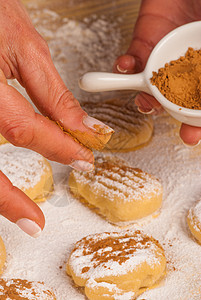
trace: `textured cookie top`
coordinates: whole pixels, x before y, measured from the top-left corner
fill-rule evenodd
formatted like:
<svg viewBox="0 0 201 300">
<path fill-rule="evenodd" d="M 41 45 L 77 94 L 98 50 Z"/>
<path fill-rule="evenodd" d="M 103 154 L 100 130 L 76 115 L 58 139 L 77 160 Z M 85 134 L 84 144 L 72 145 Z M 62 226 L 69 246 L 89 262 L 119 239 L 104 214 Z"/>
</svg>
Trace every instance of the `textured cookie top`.
<svg viewBox="0 0 201 300">
<path fill-rule="evenodd" d="M 44 163 L 44 159 L 41 155 L 34 152 L 30 150 L 21 148 L 17 148 L 10 144 L 0 145 L 0 169 L 9 179 L 14 185 L 21 189 L 26 190 L 35 186 L 40 180 L 42 175 L 47 167 Z"/>
<path fill-rule="evenodd" d="M 143 115 L 138 111 L 133 99 L 127 100 L 128 101 L 117 99 L 113 99 L 100 103 L 84 103 L 83 107 L 87 112 L 91 116 L 95 117 L 103 122 L 113 128 L 116 133 L 120 131 L 128 132 L 130 134 L 134 133 L 134 134 L 138 133 L 141 128 L 146 126 L 153 128 L 153 122 L 151 116 L 147 115 Z"/>
<path fill-rule="evenodd" d="M 147 236 L 138 230 L 124 230 L 126 231 L 105 233 L 90 235 L 77 242 L 73 251 L 69 259 L 69 264 L 76 276 L 86 279 L 92 278 L 93 279 L 101 278 L 107 276 L 118 276 L 132 271 L 141 264 L 146 263 L 154 268 L 154 265 L 160 264 L 160 259 L 163 254 L 163 250 L 158 242 L 154 239 Z"/>
<path fill-rule="evenodd" d="M 81 172 L 74 170 L 72 171 L 78 184 L 90 185 L 90 187 L 93 191 L 105 196 L 110 200 L 113 201 L 117 198 L 125 201 L 142 200 L 142 197 L 152 197 L 154 193 L 162 193 L 162 187 L 159 181 L 154 177 L 143 171 L 139 169 L 126 166 L 122 160 L 105 157 L 98 157 L 95 162 L 95 170 L 89 173 L 85 172 Z"/>
<path fill-rule="evenodd" d="M 201 231 L 201 201 L 198 201 L 196 205 L 189 210 L 188 218 L 193 226 L 194 229 L 199 232 Z"/>
<path fill-rule="evenodd" d="M 0 279 L 0 299 L 3 300 L 23 300 L 39 300 L 37 299 L 46 300 L 56 300 L 56 298 L 53 292 L 45 287 L 43 283 L 39 282 L 30 282 L 26 280 L 18 279 L 14 279 L 8 280 L 4 279 Z"/>
</svg>

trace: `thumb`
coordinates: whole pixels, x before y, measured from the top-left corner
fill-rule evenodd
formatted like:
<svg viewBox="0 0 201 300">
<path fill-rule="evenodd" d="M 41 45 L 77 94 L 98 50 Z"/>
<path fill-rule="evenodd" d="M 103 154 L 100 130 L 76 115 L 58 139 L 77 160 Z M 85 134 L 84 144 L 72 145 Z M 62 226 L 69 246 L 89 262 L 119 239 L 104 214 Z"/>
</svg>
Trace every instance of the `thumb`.
<svg viewBox="0 0 201 300">
<path fill-rule="evenodd" d="M 185 144 L 190 146 L 194 146 L 198 145 L 198 144 L 201 139 L 201 129 L 200 127 L 196 127 L 185 124 L 182 124 L 180 130 L 180 136 L 181 138 Z"/>
<path fill-rule="evenodd" d="M 33 237 L 38 237 L 44 227 L 45 223 L 44 215 L 40 209 L 37 204 L 36 204 L 30 199 L 19 189 L 13 186 L 7 177 L 0 171 L 0 191 L 1 189 L 0 197 L 0 214 L 5 217 L 9 220 L 14 223 L 27 234 Z"/>
</svg>

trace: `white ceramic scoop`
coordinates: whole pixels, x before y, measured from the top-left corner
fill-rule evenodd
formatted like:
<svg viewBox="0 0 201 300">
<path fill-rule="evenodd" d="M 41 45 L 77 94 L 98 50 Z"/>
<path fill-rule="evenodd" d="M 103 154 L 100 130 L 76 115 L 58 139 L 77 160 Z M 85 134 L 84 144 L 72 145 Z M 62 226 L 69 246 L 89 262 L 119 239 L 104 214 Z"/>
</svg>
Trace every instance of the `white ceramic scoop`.
<svg viewBox="0 0 201 300">
<path fill-rule="evenodd" d="M 197 50 L 201 48 L 201 21 L 200 21 L 187 24 L 177 28 L 164 37 L 154 48 L 148 60 L 144 71 L 141 73 L 129 75 L 108 73 L 104 72 L 90 72 L 83 75 L 79 82 L 80 87 L 84 90 L 90 92 L 99 92 L 117 90 L 136 90 L 143 91 L 154 96 L 167 112 L 176 119 L 182 122 L 193 126 L 197 126 L 201 127 L 201 110 L 188 109 L 177 105 L 171 102 L 161 94 L 157 87 L 152 85 L 150 81 L 153 71 L 156 71 L 172 60 L 175 60 L 184 55 L 189 47 L 191 47 Z"/>
</svg>

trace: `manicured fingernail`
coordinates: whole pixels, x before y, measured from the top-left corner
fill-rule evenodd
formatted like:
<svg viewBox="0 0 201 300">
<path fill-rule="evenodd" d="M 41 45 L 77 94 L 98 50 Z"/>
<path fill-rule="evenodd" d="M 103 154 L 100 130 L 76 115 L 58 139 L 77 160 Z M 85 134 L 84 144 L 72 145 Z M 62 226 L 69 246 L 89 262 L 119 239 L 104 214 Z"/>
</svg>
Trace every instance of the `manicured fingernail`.
<svg viewBox="0 0 201 300">
<path fill-rule="evenodd" d="M 122 73 L 127 73 L 127 70 L 123 69 L 118 65 L 116 67 L 119 72 Z"/>
<path fill-rule="evenodd" d="M 80 171 L 84 171 L 89 172 L 94 170 L 94 165 L 88 162 L 81 160 L 74 160 L 73 163 L 72 161 L 70 165 L 69 163 L 69 166 L 76 170 Z"/>
<path fill-rule="evenodd" d="M 140 113 L 145 114 L 151 114 L 155 112 L 155 109 L 153 108 L 148 109 L 150 108 L 139 107 L 139 105 L 137 108 Z"/>
<path fill-rule="evenodd" d="M 87 127 L 91 129 L 96 133 L 103 134 L 113 133 L 114 131 L 113 129 L 102 122 L 92 117 L 88 116 L 84 116 L 83 119 L 83 124 Z"/>
<path fill-rule="evenodd" d="M 16 223 L 17 226 L 26 233 L 31 236 L 35 238 L 39 236 L 40 235 L 42 231 L 38 224 L 31 220 L 30 219 L 22 218 L 23 219 L 19 219 Z"/>
<path fill-rule="evenodd" d="M 183 144 L 187 147 L 189 148 L 193 148 L 197 146 L 201 143 L 201 140 L 197 141 L 199 142 L 195 144 L 189 144 L 185 143 L 182 139 Z"/>
</svg>

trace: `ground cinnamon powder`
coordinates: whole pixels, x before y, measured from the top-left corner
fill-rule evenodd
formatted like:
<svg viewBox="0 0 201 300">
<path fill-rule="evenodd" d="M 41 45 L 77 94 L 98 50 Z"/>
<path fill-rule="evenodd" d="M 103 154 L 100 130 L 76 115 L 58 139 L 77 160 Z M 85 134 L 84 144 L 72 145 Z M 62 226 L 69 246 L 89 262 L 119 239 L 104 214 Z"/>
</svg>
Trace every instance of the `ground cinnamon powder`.
<svg viewBox="0 0 201 300">
<path fill-rule="evenodd" d="M 93 261 L 93 267 L 95 268 L 101 264 L 107 263 L 112 260 L 119 263 L 120 265 L 129 259 L 129 254 L 134 254 L 137 249 L 146 249 L 150 247 L 153 242 L 155 244 L 161 248 L 161 247 L 157 241 L 152 238 L 148 237 L 144 235 L 137 229 L 134 236 L 130 236 L 129 234 L 125 234 L 123 237 L 129 239 L 122 243 L 121 239 L 109 236 L 106 238 L 96 241 L 92 238 L 89 239 L 85 238 L 83 239 L 84 243 L 83 255 L 89 255 L 93 254 L 92 263 Z M 85 267 L 82 269 L 82 273 L 85 273 L 89 271 L 90 267 Z M 105 249 L 105 247 L 109 251 L 99 251 Z M 78 249 L 76 248 L 73 250 L 75 251 Z"/>
<path fill-rule="evenodd" d="M 195 50 L 192 48 L 188 48 L 186 54 L 178 59 L 170 62 L 171 63 L 166 63 L 164 67 L 159 69 L 158 72 L 153 72 L 153 76 L 151 79 L 151 83 L 156 86 L 163 95 L 169 100 L 174 103 L 178 105 L 186 108 L 197 109 L 201 109 L 201 50 Z"/>
<path fill-rule="evenodd" d="M 35 289 L 32 283 L 26 280 L 18 279 L 12 279 L 10 282 L 6 280 L 2 279 L 0 279 L 0 292 L 4 294 L 0 296 L 0 299 L 2 300 L 6 299 L 19 300 L 23 300 L 34 299 L 38 298 L 38 296 L 35 291 Z M 48 296 L 53 296 L 52 292 L 46 289 L 46 290 L 43 291 L 44 294 Z M 27 292 L 24 294 L 30 294 L 26 296 L 22 296 L 22 295 L 23 292 Z"/>
</svg>

